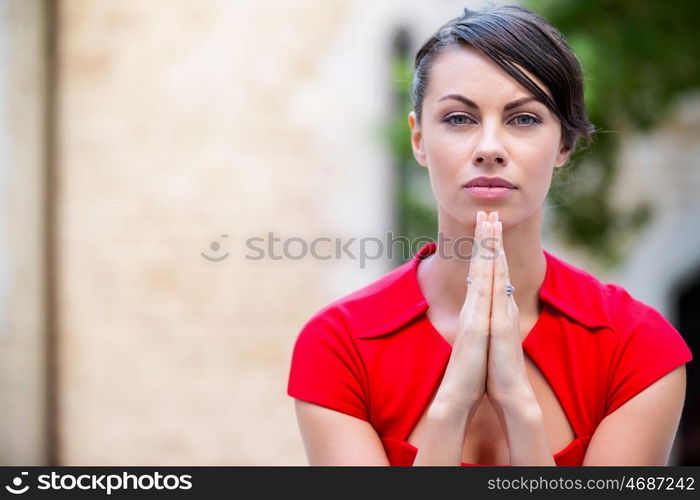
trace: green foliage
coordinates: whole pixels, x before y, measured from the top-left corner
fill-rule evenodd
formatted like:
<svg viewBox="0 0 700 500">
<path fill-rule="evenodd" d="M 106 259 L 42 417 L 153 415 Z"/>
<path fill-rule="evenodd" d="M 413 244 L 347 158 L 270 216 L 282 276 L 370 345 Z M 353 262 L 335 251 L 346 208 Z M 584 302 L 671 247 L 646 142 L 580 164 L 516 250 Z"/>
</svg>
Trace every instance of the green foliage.
<svg viewBox="0 0 700 500">
<path fill-rule="evenodd" d="M 396 222 L 398 235 L 406 237 L 409 241 L 414 242 L 419 238 L 435 240 L 437 236 L 437 218 L 434 198 L 431 192 L 427 169 L 418 164 L 413 157 L 408 122 L 408 115 L 412 108 L 410 100 L 410 84 L 412 80 L 412 72 L 409 60 L 397 57 L 392 61 L 391 78 L 395 100 L 395 111 L 390 122 L 379 132 L 389 147 L 395 162 L 397 180 L 395 206 L 397 210 Z"/>
<path fill-rule="evenodd" d="M 652 129 L 666 118 L 679 96 L 698 89 L 700 79 L 700 61 L 695 52 L 700 45 L 700 30 L 695 25 L 700 16 L 700 3 L 693 0 L 676 0 L 672 2 L 623 0 L 531 0 L 524 5 L 541 14 L 562 32 L 580 59 L 584 71 L 586 104 L 589 118 L 598 130 L 591 146 L 574 154 L 569 164 L 556 172 L 548 197 L 552 227 L 562 239 L 588 251 L 603 263 L 615 265 L 636 232 L 650 220 L 652 212 L 648 201 L 642 199 L 634 210 L 622 213 L 612 207 L 610 198 L 616 170 L 615 166 L 621 135 Z M 392 81 L 397 102 L 392 120 L 382 131 L 382 136 L 392 151 L 397 169 L 397 187 L 398 233 L 411 239 L 421 236 L 436 237 L 435 199 L 425 195 L 430 192 L 428 172 L 413 159 L 407 117 L 411 109 L 409 95 L 412 72 L 409 59 L 397 58 L 392 65 Z"/>
<path fill-rule="evenodd" d="M 695 24 L 700 17 L 700 3 L 693 0 L 667 2 L 630 0 L 530 0 L 525 6 L 539 13 L 562 32 L 578 56 L 584 71 L 585 99 L 589 118 L 599 130 L 591 147 L 574 155 L 564 174 L 569 181 L 562 185 L 558 175 L 548 197 L 554 212 L 553 223 L 556 230 L 566 241 L 584 248 L 604 263 L 611 265 L 618 263 L 625 249 L 625 243 L 650 220 L 652 213 L 649 202 L 643 199 L 633 211 L 620 213 L 610 205 L 611 188 L 615 180 L 616 160 L 622 134 L 651 130 L 668 116 L 679 96 L 697 89 L 700 82 L 700 64 L 695 52 L 700 45 L 700 33 Z"/>
</svg>

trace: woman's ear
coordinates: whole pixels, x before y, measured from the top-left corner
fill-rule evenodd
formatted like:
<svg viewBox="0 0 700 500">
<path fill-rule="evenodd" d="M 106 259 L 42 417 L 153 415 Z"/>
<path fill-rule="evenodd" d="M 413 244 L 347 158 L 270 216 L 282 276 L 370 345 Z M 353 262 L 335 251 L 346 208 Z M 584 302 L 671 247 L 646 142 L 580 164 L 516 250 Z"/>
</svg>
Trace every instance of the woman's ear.
<svg viewBox="0 0 700 500">
<path fill-rule="evenodd" d="M 570 157 L 571 153 L 571 149 L 564 146 L 563 141 L 560 145 L 559 151 L 557 154 L 554 167 L 559 168 L 565 165 L 568 161 Z"/>
<path fill-rule="evenodd" d="M 422 133 L 421 128 L 417 123 L 415 111 L 411 111 L 408 116 L 408 121 L 411 132 L 411 141 L 414 157 L 421 166 L 427 167 L 426 155 L 423 149 Z"/>
</svg>

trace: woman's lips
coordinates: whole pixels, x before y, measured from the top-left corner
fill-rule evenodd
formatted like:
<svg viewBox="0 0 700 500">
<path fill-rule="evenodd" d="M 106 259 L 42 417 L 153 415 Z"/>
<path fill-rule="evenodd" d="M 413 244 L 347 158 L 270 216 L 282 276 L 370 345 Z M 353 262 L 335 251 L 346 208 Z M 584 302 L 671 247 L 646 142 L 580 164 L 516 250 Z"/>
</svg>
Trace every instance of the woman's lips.
<svg viewBox="0 0 700 500">
<path fill-rule="evenodd" d="M 516 188 L 489 186 L 470 186 L 464 188 L 468 193 L 477 198 L 488 199 L 499 199 L 504 198 L 512 194 Z"/>
</svg>

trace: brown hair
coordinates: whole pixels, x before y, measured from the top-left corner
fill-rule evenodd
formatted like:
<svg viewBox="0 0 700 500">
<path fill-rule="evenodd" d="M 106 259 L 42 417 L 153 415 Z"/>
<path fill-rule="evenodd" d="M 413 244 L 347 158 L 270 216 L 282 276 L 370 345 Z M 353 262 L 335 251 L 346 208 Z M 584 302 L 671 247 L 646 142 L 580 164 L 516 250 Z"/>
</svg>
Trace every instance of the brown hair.
<svg viewBox="0 0 700 500">
<path fill-rule="evenodd" d="M 487 6 L 479 12 L 465 7 L 462 15 L 451 20 L 442 26 L 424 43 L 415 56 L 415 67 L 411 95 L 413 106 L 419 125 L 421 121 L 422 105 L 429 81 L 430 70 L 437 56 L 447 48 L 457 46 L 472 46 L 494 61 L 519 83 L 529 90 L 558 117 L 561 123 L 565 147 L 573 152 L 579 139 L 583 139 L 588 146 L 596 129 L 588 120 L 584 102 L 582 69 L 579 60 L 560 32 L 539 15 L 527 9 L 513 5 Z M 551 92 L 553 100 L 515 65 L 519 65 L 537 77 Z"/>
</svg>

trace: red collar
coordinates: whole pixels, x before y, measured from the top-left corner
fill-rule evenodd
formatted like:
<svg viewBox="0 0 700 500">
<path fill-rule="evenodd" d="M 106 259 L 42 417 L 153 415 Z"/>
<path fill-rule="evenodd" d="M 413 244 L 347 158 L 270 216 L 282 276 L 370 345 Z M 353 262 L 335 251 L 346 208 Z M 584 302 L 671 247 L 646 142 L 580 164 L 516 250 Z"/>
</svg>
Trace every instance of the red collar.
<svg viewBox="0 0 700 500">
<path fill-rule="evenodd" d="M 428 305 L 417 280 L 417 269 L 419 261 L 435 252 L 437 245 L 434 241 L 424 244 L 412 259 L 396 268 L 374 282 L 331 304 L 342 309 L 346 318 L 350 318 L 351 328 L 361 338 L 371 338 L 393 332 L 422 314 L 428 309 Z M 543 249 L 547 262 L 546 274 L 539 291 L 540 299 L 575 322 L 587 328 L 611 327 L 611 321 L 606 309 L 608 289 L 606 285 L 587 272 L 563 261 Z"/>
</svg>

